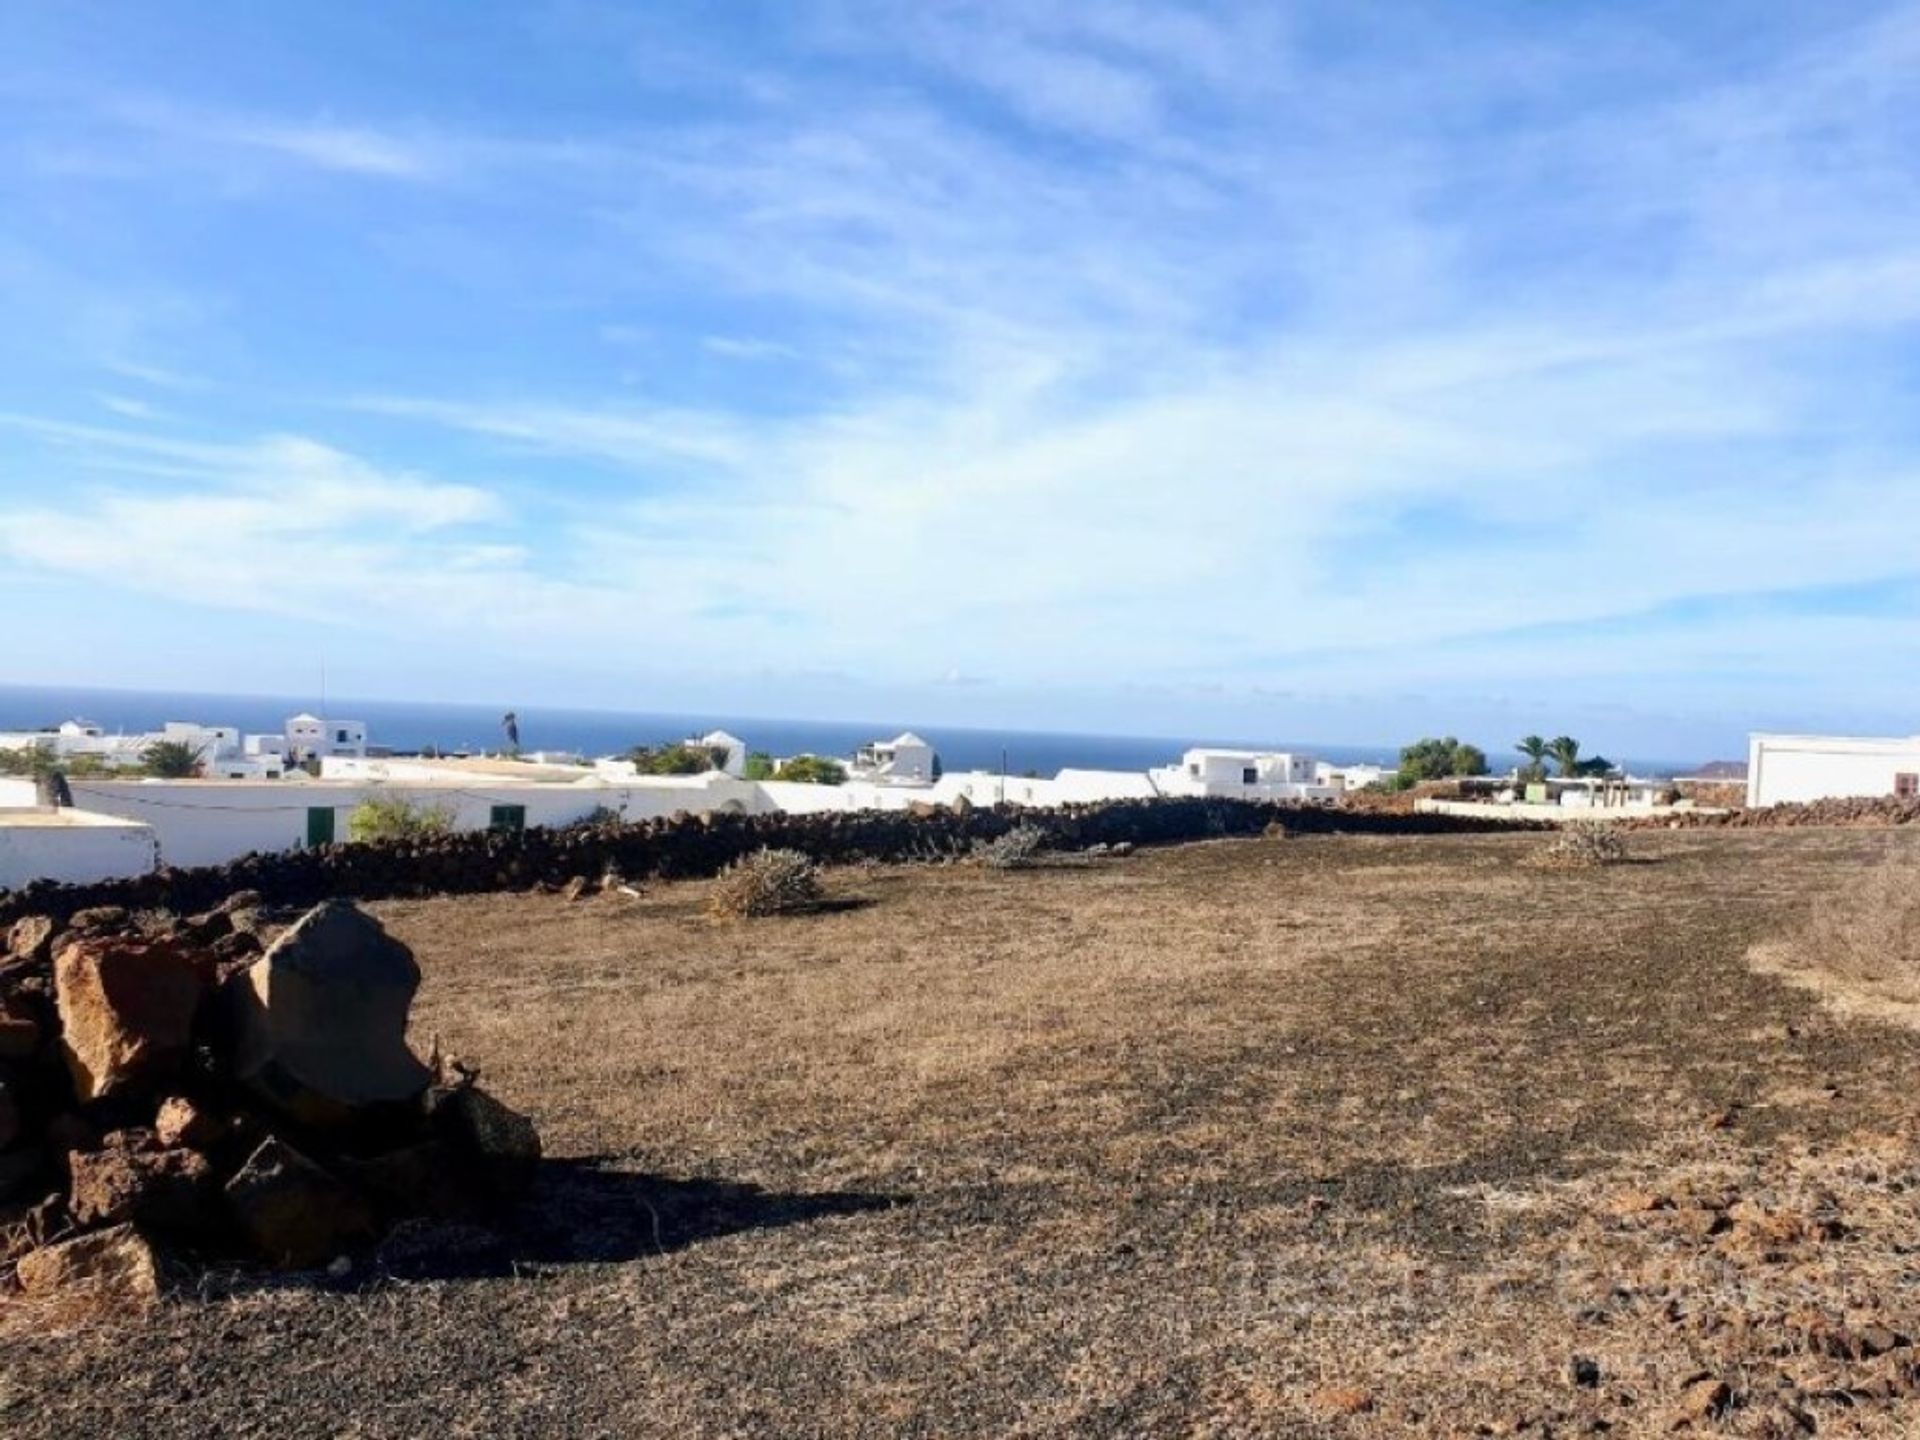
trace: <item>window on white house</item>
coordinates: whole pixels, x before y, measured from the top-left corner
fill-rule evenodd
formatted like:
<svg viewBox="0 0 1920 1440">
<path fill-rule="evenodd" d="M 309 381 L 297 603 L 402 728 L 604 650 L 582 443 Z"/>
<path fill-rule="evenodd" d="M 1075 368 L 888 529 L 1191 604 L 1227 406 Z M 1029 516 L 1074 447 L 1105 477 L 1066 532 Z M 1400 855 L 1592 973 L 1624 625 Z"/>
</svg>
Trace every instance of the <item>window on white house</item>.
<svg viewBox="0 0 1920 1440">
<path fill-rule="evenodd" d="M 1242 774 L 1242 784 L 1247 785 L 1256 784 L 1258 779 L 1257 770 L 1254 766 L 1243 767 Z"/>
<path fill-rule="evenodd" d="M 1896 797 L 1906 799 L 1920 798 L 1920 774 L 1902 772 L 1895 775 L 1894 793 Z"/>
<path fill-rule="evenodd" d="M 1197 778 L 1201 775 L 1201 766 L 1196 762 L 1189 764 L 1188 769 L 1190 776 Z"/>
</svg>

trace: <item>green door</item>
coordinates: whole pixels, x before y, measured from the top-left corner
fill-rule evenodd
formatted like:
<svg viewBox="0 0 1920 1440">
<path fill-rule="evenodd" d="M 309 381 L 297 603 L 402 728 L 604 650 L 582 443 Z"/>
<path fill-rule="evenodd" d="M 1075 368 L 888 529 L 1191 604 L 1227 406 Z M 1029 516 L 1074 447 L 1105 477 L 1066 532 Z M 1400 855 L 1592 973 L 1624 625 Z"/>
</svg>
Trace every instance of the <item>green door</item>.
<svg viewBox="0 0 1920 1440">
<path fill-rule="evenodd" d="M 331 807 L 310 807 L 307 812 L 307 846 L 311 847 L 332 844 L 335 839 L 336 811 Z"/>
<path fill-rule="evenodd" d="M 490 809 L 489 829 L 500 831 L 518 832 L 524 830 L 526 819 L 526 809 L 524 805 L 493 805 Z"/>
</svg>

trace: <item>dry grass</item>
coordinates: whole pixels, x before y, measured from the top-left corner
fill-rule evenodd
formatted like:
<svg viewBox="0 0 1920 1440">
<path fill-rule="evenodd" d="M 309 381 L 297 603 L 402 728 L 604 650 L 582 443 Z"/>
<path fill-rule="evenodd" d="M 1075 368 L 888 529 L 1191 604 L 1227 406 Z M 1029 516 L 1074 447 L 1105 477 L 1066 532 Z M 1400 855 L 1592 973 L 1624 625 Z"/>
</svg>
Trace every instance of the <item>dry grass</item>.
<svg viewBox="0 0 1920 1440">
<path fill-rule="evenodd" d="M 1920 1028 L 1920 861 L 1903 853 L 1851 874 L 1813 898 L 1805 919 L 1784 934 L 1756 943 L 1747 956 L 1755 969 L 1813 992 L 1835 1013 Z"/>
<path fill-rule="evenodd" d="M 1841 888 L 1815 898 L 1803 943 L 1808 963 L 1836 977 L 1903 1001 L 1920 1001 L 1920 864 L 1903 858 L 1871 868 Z"/>
<path fill-rule="evenodd" d="M 1728 1406 L 1695 1433 L 1781 1435 L 1800 1409 L 1827 1435 L 1915 1434 L 1908 1345 L 1865 1356 L 1867 1333 L 1917 1334 L 1914 1094 L 1920 1035 L 1839 1021 L 1742 961 L 1824 892 L 1916 838 L 1881 832 L 1648 834 L 1648 859 L 1595 877 L 1606 906 L 1568 905 L 1564 885 L 1515 864 L 1537 838 L 1225 841 L 1013 876 L 974 865 L 862 872 L 863 908 L 815 912 L 776 926 L 712 926 L 698 882 L 573 904 L 538 896 L 387 903 L 381 917 L 418 949 L 425 975 L 415 1030 L 480 1061 L 501 1097 L 536 1114 L 552 1156 L 515 1243 L 518 1277 L 352 1288 L 290 1287 L 173 1304 L 113 1326 L 1 1339 L 0 1427 L 25 1437 L 106 1433 L 1153 1436 L 1664 1433 L 1698 1372 L 1728 1386 Z M 1568 1382 L 1574 1356 L 1599 1364 L 1596 1386 Z"/>
<path fill-rule="evenodd" d="M 1625 838 L 1606 822 L 1583 821 L 1565 824 L 1553 839 L 1527 857 L 1526 863 L 1536 868 L 1554 870 L 1581 870 L 1623 863 L 1630 858 Z"/>
<path fill-rule="evenodd" d="M 733 862 L 712 882 L 708 899 L 709 912 L 717 918 L 733 919 L 798 913 L 818 906 L 823 896 L 818 867 L 808 856 L 796 850 L 764 848 Z"/>
</svg>

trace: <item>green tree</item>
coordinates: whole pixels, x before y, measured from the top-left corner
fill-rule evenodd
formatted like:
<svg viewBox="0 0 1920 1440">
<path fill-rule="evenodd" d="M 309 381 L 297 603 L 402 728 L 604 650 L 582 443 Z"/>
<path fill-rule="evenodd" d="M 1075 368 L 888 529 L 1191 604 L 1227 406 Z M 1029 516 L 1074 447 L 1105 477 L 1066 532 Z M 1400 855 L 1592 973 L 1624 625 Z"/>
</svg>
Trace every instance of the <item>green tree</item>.
<svg viewBox="0 0 1920 1440">
<path fill-rule="evenodd" d="M 774 778 L 776 766 L 772 756 L 767 751 L 751 751 L 746 758 L 743 771 L 743 778 L 750 780 L 768 780 Z"/>
<path fill-rule="evenodd" d="M 1561 777 L 1572 778 L 1581 773 L 1580 743 L 1577 739 L 1565 735 L 1554 738 L 1547 746 L 1547 753 L 1558 766 Z"/>
<path fill-rule="evenodd" d="M 784 761 L 772 777 L 778 780 L 830 785 L 842 785 L 847 778 L 846 767 L 838 761 L 827 757 L 801 754 Z"/>
<path fill-rule="evenodd" d="M 1550 752 L 1549 743 L 1540 736 L 1531 734 L 1514 743 L 1516 751 L 1527 759 L 1528 763 L 1522 770 L 1519 778 L 1526 783 L 1538 783 L 1546 778 L 1546 765 Z"/>
<path fill-rule="evenodd" d="M 638 773 L 645 775 L 694 775 L 720 768 L 725 762 L 725 751 L 682 741 L 650 746 L 638 746 L 627 756 L 635 765 Z"/>
<path fill-rule="evenodd" d="M 25 776 L 36 777 L 58 768 L 58 761 L 50 744 L 34 743 L 15 748 L 0 748 L 0 775 Z"/>
<path fill-rule="evenodd" d="M 146 746 L 141 753 L 141 764 L 148 774 L 159 778 L 170 779 L 194 778 L 202 773 L 201 751 L 184 741 L 158 740 Z"/>
<path fill-rule="evenodd" d="M 1484 774 L 1487 769 L 1486 755 L 1477 747 L 1448 736 L 1424 738 L 1402 748 L 1396 784 L 1401 790 L 1426 781 Z"/>
</svg>

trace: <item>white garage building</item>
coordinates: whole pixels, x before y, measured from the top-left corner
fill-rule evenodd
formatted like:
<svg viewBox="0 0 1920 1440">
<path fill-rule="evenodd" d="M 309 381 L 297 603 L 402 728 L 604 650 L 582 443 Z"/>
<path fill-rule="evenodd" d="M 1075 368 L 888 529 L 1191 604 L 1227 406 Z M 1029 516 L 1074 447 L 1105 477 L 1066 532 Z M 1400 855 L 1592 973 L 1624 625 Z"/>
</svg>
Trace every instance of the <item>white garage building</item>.
<svg viewBox="0 0 1920 1440">
<path fill-rule="evenodd" d="M 1747 803 L 1755 807 L 1828 798 L 1897 796 L 1920 799 L 1920 737 L 1883 738 L 1769 734 L 1750 735 Z"/>
</svg>

